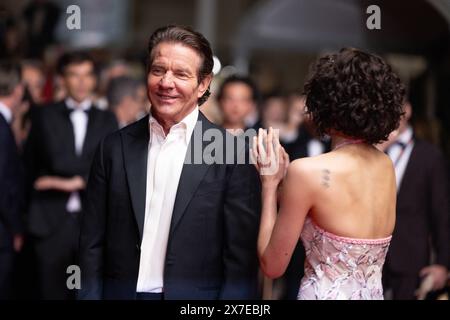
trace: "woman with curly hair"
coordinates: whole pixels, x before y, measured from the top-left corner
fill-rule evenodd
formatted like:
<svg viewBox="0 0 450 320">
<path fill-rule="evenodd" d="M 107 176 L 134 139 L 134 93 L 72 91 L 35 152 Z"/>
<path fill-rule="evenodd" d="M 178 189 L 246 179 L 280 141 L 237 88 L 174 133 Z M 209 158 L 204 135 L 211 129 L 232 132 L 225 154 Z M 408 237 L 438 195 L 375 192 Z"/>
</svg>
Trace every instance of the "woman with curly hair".
<svg viewBox="0 0 450 320">
<path fill-rule="evenodd" d="M 289 164 L 288 156 L 279 143 L 278 136 L 272 128 L 261 130 L 255 139 L 252 154 L 262 182 L 262 208 L 258 247 L 261 268 L 269 278 L 278 278 L 285 271 L 297 242 L 301 238 L 306 250 L 305 275 L 301 282 L 297 299 L 383 299 L 381 276 L 384 262 L 395 223 L 396 191 L 395 172 L 390 158 L 374 146 L 388 138 L 389 134 L 397 128 L 401 117 L 404 89 L 398 77 L 387 63 L 377 56 L 355 49 L 344 48 L 338 53 L 324 56 L 317 61 L 305 86 L 307 112 L 321 134 L 331 136 L 333 148 L 331 152 L 315 157 L 299 159 Z M 279 210 L 276 202 L 279 197 Z"/>
</svg>

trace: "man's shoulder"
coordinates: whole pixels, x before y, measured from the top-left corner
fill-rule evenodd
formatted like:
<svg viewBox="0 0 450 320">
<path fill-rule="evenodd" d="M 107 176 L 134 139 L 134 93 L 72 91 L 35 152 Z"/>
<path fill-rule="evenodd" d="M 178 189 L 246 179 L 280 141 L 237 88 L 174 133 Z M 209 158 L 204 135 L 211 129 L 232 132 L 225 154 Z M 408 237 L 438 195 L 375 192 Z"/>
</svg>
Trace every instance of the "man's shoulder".
<svg viewBox="0 0 450 320">
<path fill-rule="evenodd" d="M 225 133 L 226 130 L 222 127 L 216 124 L 210 120 L 208 118 L 202 111 L 199 111 L 198 118 L 198 120 L 197 121 L 202 123 L 203 129 L 203 130 L 212 129 L 216 129 L 224 133 Z"/>
<path fill-rule="evenodd" d="M 118 133 L 121 135 L 129 134 L 132 135 L 136 135 L 149 132 L 148 131 L 149 115 L 147 115 L 142 118 L 118 130 Z"/>
<path fill-rule="evenodd" d="M 48 113 L 53 113 L 58 111 L 65 107 L 65 105 L 64 101 L 59 101 L 57 102 L 52 102 L 44 104 L 38 107 L 36 107 L 36 112 L 41 114 Z"/>
<path fill-rule="evenodd" d="M 0 127 L 1 129 L 5 129 L 9 127 L 9 124 L 8 123 L 2 114 L 0 112 Z"/>
<path fill-rule="evenodd" d="M 116 116 L 115 115 L 112 111 L 108 110 L 104 110 L 100 109 L 94 105 L 91 108 L 91 112 L 96 114 L 96 119 L 97 119 L 103 122 L 107 125 L 116 129 L 117 129 L 118 125 Z"/>
<path fill-rule="evenodd" d="M 92 111 L 102 116 L 109 117 L 114 116 L 114 113 L 111 111 L 107 109 L 105 109 L 107 110 L 101 109 L 95 105 L 92 105 L 91 108 Z"/>
<path fill-rule="evenodd" d="M 110 145 L 121 144 L 123 138 L 128 136 L 135 137 L 141 137 L 147 134 L 148 130 L 148 116 L 146 116 L 141 119 L 119 130 L 114 131 L 105 137 L 104 142 L 105 145 Z"/>
<path fill-rule="evenodd" d="M 2 143 L 2 147 L 4 147 L 3 145 L 5 141 L 7 141 L 10 137 L 10 133 L 11 131 L 10 126 L 7 122 L 6 120 L 0 112 L 0 142 Z"/>
<path fill-rule="evenodd" d="M 63 112 L 66 104 L 62 101 L 59 102 L 54 102 L 40 105 L 34 108 L 31 112 L 31 122 L 34 123 L 38 122 L 46 124 L 56 122 L 55 117 L 59 117 L 63 115 Z"/>
<path fill-rule="evenodd" d="M 224 146 L 228 141 L 232 141 L 239 146 L 243 146 L 245 149 L 249 149 L 249 143 L 250 145 L 252 137 L 258 133 L 251 128 L 246 130 L 240 130 L 240 132 L 233 132 L 229 131 L 222 127 L 212 122 L 200 111 L 198 121 L 201 121 L 203 128 L 203 134 L 204 134 L 211 129 L 215 131 L 221 135 Z"/>
<path fill-rule="evenodd" d="M 420 158 L 424 158 L 427 162 L 430 161 L 439 160 L 443 158 L 443 154 L 440 148 L 436 145 L 430 142 L 423 139 L 419 138 L 415 139 L 414 147 L 415 151 L 419 156 Z"/>
</svg>

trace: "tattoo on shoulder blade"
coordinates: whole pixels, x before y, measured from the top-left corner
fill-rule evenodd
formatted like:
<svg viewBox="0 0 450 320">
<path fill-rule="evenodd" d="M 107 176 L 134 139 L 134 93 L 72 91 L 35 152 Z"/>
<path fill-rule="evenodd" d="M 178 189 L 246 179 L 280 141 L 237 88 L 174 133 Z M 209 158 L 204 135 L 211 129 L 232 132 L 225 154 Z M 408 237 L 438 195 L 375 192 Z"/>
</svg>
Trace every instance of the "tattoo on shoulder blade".
<svg viewBox="0 0 450 320">
<path fill-rule="evenodd" d="M 325 187 L 325 188 L 329 188 L 330 186 L 330 170 L 326 169 L 324 169 L 323 168 L 322 173 L 321 185 Z"/>
</svg>

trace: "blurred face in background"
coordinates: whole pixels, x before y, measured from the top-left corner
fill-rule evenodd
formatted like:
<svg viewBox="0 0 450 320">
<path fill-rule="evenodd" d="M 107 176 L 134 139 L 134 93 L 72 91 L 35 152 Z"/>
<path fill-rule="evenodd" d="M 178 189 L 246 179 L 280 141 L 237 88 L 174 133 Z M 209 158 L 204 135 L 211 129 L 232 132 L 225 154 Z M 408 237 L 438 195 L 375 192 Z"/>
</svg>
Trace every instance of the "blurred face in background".
<svg viewBox="0 0 450 320">
<path fill-rule="evenodd" d="M 279 127 L 279 125 L 284 123 L 286 119 L 287 113 L 287 106 L 284 98 L 280 97 L 272 97 L 267 99 L 263 109 L 263 116 L 265 127 L 273 126 L 275 128 Z"/>
<path fill-rule="evenodd" d="M 99 81 L 99 89 L 101 93 L 106 92 L 110 82 L 114 79 L 117 78 L 124 76 L 129 76 L 131 75 L 131 71 L 129 66 L 126 62 L 122 61 L 115 61 L 109 66 L 102 70 Z"/>
<path fill-rule="evenodd" d="M 223 114 L 224 126 L 227 128 L 240 128 L 245 125 L 245 119 L 251 111 L 255 108 L 255 104 L 253 100 L 252 94 L 252 90 L 247 84 L 243 83 L 236 82 L 227 84 L 223 90 L 223 95 L 219 103 Z"/>
<path fill-rule="evenodd" d="M 140 87 L 135 91 L 133 95 L 125 97 L 123 102 L 126 107 L 127 123 L 131 123 L 137 120 L 142 113 L 142 112 L 147 105 L 148 100 L 146 95 L 145 86 Z"/>
<path fill-rule="evenodd" d="M 64 87 L 65 87 L 67 91 L 67 95 L 72 98 L 77 102 L 81 102 L 86 99 L 91 97 L 96 85 L 96 78 L 94 72 L 94 67 L 93 63 L 89 61 L 79 63 L 75 64 L 70 64 L 65 68 L 63 76 Z"/>
<path fill-rule="evenodd" d="M 289 97 L 289 102 L 288 123 L 293 126 L 293 127 L 298 126 L 306 120 L 304 115 L 305 111 L 305 109 L 306 97 L 298 95 L 293 95 Z"/>
<path fill-rule="evenodd" d="M 43 103 L 43 92 L 45 81 L 44 75 L 40 69 L 38 68 L 30 66 L 24 66 L 22 69 L 22 77 L 25 84 L 32 98 L 35 103 L 39 104 Z"/>
<path fill-rule="evenodd" d="M 143 84 L 137 89 L 137 93 L 136 93 L 138 101 L 140 101 L 140 106 L 139 115 L 143 115 L 148 113 L 150 109 L 150 103 L 148 99 L 147 94 L 146 86 Z"/>
<path fill-rule="evenodd" d="M 403 109 L 404 115 L 401 117 L 399 127 L 397 130 L 400 134 L 401 133 L 406 130 L 409 124 L 412 114 L 412 107 L 409 101 L 405 101 L 403 104 Z"/>
</svg>

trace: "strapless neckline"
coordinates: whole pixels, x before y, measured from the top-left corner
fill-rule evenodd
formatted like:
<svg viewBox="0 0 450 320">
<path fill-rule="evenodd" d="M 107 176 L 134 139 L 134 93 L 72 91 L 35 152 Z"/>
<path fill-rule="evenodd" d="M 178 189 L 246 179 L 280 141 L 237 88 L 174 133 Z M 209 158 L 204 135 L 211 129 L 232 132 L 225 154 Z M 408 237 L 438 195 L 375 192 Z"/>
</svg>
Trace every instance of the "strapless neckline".
<svg viewBox="0 0 450 320">
<path fill-rule="evenodd" d="M 307 219 L 316 230 L 325 236 L 333 240 L 349 243 L 356 244 L 369 244 L 374 245 L 378 244 L 382 245 L 386 244 L 390 242 L 392 238 L 392 235 L 387 237 L 381 238 L 370 239 L 364 238 L 358 238 L 348 237 L 337 235 L 328 231 L 327 231 L 318 225 L 312 218 L 308 217 Z"/>
</svg>

